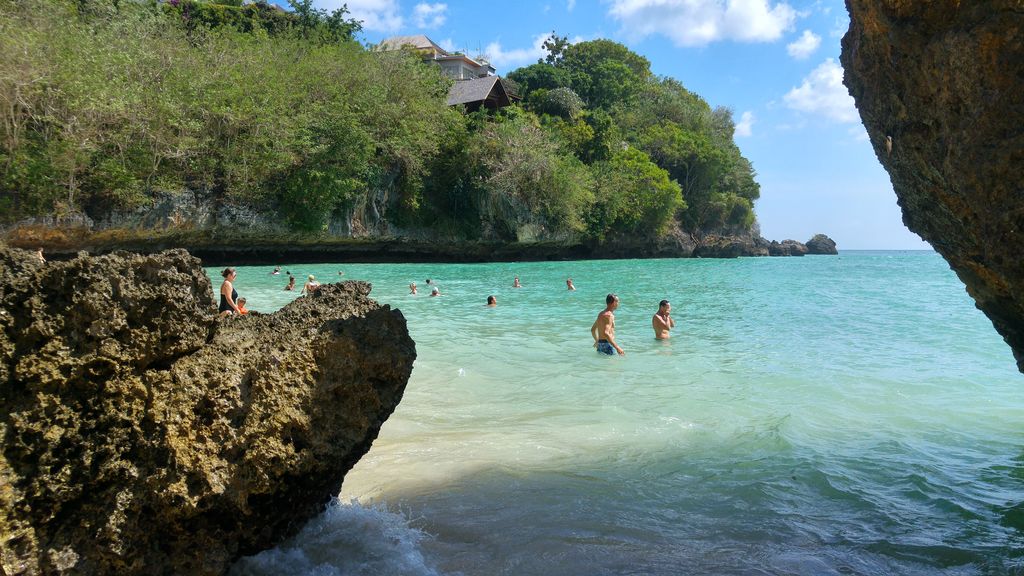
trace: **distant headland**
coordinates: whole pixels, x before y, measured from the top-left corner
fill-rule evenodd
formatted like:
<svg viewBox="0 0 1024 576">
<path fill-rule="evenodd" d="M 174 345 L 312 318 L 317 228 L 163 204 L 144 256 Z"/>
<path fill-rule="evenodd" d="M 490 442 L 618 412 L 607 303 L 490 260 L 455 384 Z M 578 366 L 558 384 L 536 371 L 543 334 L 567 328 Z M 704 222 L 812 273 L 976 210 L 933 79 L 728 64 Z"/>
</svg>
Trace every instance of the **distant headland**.
<svg viewBox="0 0 1024 576">
<path fill-rule="evenodd" d="M 462 261 L 634 257 L 722 257 L 830 253 L 826 244 L 762 240 L 753 208 L 760 191 L 753 166 L 735 144 L 732 110 L 713 106 L 675 79 L 653 75 L 647 58 L 604 38 L 574 44 L 554 33 L 545 41 L 546 56 L 501 78 L 483 56 L 446 51 L 424 36 L 393 38 L 369 48 L 355 40 L 362 26 L 342 8 L 330 14 L 299 1 L 291 12 L 263 2 L 53 2 L 30 0 L 0 7 L 11 41 L 23 47 L 0 62 L 0 77 L 15 83 L 19 99 L 0 129 L 0 233 L 9 244 L 67 257 L 81 250 L 99 254 L 121 249 L 146 252 L 183 247 L 211 262 L 256 262 L 289 259 Z"/>
</svg>

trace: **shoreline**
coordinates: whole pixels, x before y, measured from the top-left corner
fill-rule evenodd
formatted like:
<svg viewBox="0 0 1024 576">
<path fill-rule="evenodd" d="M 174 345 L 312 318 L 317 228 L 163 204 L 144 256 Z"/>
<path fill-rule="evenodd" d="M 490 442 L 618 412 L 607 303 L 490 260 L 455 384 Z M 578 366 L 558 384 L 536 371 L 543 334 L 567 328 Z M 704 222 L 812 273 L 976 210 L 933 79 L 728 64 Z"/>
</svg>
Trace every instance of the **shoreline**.
<svg viewBox="0 0 1024 576">
<path fill-rule="evenodd" d="M 15 228 L 3 234 L 3 240 L 12 247 L 34 250 L 41 247 L 48 258 L 61 260 L 73 258 L 83 251 L 95 256 L 121 251 L 149 254 L 180 248 L 201 259 L 205 265 L 260 265 L 284 262 L 307 263 L 464 263 L 672 258 L 727 258 L 773 256 L 802 256 L 802 253 L 771 254 L 768 247 L 776 244 L 755 236 L 707 236 L 697 241 L 685 235 L 673 235 L 646 241 L 572 242 L 560 241 L 515 242 L 473 241 L 437 241 L 403 238 L 349 238 L 310 236 L 283 237 L 278 235 L 240 233 L 228 230 L 204 229 L 145 231 L 130 229 L 110 229 L 98 232 L 78 228 L 34 227 Z"/>
</svg>

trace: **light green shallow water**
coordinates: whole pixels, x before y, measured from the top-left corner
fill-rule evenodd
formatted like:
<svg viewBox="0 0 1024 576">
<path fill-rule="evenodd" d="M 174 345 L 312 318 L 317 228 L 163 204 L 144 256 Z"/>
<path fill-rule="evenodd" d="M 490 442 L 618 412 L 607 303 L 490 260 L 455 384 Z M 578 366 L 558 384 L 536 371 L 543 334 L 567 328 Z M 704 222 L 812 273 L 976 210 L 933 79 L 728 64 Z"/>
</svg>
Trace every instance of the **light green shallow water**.
<svg viewBox="0 0 1024 576">
<path fill-rule="evenodd" d="M 460 265 L 286 265 L 301 285 L 307 275 L 372 281 L 374 298 L 403 310 L 419 355 L 404 398 L 371 450 L 346 479 L 340 499 L 359 504 L 334 508 L 294 542 L 236 566 L 239 573 L 394 574 L 929 574 L 1024 573 L 1024 383 L 1007 348 L 938 254 L 924 252 L 845 252 L 837 257 L 603 261 Z M 267 275 L 271 267 L 242 267 L 235 285 L 253 310 L 272 311 L 297 296 L 281 290 L 287 277 Z M 617 337 L 626 357 L 601 357 L 592 349 L 589 329 L 609 291 L 620 295 Z M 655 342 L 649 321 L 662 297 L 670 299 L 678 326 L 671 342 Z M 428 298 L 425 278 L 436 280 L 445 296 Z M 367 506 L 376 503 L 403 514 L 399 521 Z M 488 293 L 498 296 L 498 308 L 483 306 Z M 417 281 L 421 295 L 408 296 L 408 282 Z M 565 277 L 572 276 L 578 291 L 565 290 Z M 510 287 L 516 273 L 525 287 Z"/>
</svg>

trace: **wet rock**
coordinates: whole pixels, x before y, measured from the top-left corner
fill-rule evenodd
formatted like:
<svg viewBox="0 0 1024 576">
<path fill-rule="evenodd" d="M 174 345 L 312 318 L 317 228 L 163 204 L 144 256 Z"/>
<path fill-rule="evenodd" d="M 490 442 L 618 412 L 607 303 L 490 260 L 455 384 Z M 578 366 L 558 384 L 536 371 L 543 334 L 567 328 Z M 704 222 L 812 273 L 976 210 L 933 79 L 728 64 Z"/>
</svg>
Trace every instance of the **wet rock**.
<svg viewBox="0 0 1024 576">
<path fill-rule="evenodd" d="M 890 175 L 906 225 L 928 242 L 947 260 L 977 303 L 1012 348 L 1020 369 L 1024 371 L 1024 260 L 1019 253 L 1024 241 L 1024 171 L 1024 135 L 1019 128 L 1024 124 L 1024 12 L 1019 1 L 1005 0 L 914 2 L 891 0 L 846 0 L 852 23 L 841 45 L 846 84 L 852 94 L 879 160 Z"/>
<path fill-rule="evenodd" d="M 819 255 L 837 255 L 838 253 L 835 242 L 825 234 L 818 234 L 809 240 L 805 244 L 808 254 Z"/>
<path fill-rule="evenodd" d="M 212 287 L 199 262 L 182 249 L 149 256 L 124 253 L 42 264 L 23 251 L 0 248 L 0 471 L 0 572 L 7 574 L 222 574 L 235 558 L 267 548 L 294 533 L 338 492 L 345 474 L 366 451 L 402 396 L 416 354 L 402 314 L 368 299 L 370 285 L 356 281 L 327 286 L 273 314 L 217 319 Z"/>
</svg>

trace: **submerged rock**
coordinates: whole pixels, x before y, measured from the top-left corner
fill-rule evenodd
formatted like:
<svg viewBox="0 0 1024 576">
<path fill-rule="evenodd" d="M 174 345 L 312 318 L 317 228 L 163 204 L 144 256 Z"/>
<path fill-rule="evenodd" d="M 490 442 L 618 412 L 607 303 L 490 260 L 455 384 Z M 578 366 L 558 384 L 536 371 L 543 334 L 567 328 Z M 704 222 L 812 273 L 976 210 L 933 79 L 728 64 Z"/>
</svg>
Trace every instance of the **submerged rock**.
<svg viewBox="0 0 1024 576">
<path fill-rule="evenodd" d="M 835 242 L 825 234 L 818 234 L 806 242 L 805 246 L 807 250 L 807 254 L 820 255 L 837 255 L 838 253 Z"/>
<path fill-rule="evenodd" d="M 1014 351 L 1019 368 L 1024 372 L 1024 260 L 1019 253 L 1024 242 L 1024 136 L 1020 128 L 1024 123 L 1024 14 L 1019 0 L 1003 0 L 914 2 L 891 0 L 846 0 L 852 23 L 841 45 L 846 84 L 857 105 L 878 159 L 889 173 L 907 227 L 929 242 L 949 263 L 976 302 Z"/>
<path fill-rule="evenodd" d="M 403 394 L 416 353 L 401 313 L 368 299 L 370 284 L 356 282 L 328 285 L 272 314 L 217 319 L 212 287 L 199 262 L 181 249 L 147 257 L 124 253 L 42 265 L 29 252 L 0 248 L 0 465 L 0 572 L 7 574 L 222 574 L 235 558 L 264 549 L 295 533 L 339 491 L 344 475 L 368 449 Z"/>
</svg>

